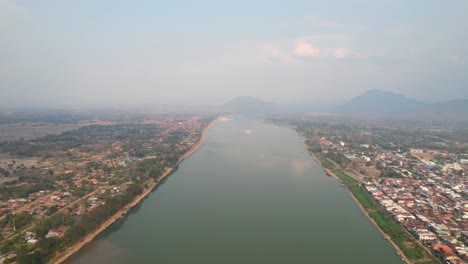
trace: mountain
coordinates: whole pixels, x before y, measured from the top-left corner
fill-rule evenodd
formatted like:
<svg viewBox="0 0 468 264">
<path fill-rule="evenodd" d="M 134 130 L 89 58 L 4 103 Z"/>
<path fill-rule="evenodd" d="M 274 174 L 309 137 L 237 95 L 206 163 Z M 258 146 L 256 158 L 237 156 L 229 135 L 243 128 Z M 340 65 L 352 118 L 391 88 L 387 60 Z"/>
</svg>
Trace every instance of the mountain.
<svg viewBox="0 0 468 264">
<path fill-rule="evenodd" d="M 374 89 L 368 91 L 337 107 L 334 112 L 342 114 L 371 115 L 387 115 L 407 113 L 415 111 L 424 107 L 425 104 L 416 100 L 408 98 L 403 95 L 391 92 Z"/>
<path fill-rule="evenodd" d="M 410 120 L 420 120 L 442 122 L 459 122 L 464 123 L 468 122 L 468 99 L 459 99 L 435 103 L 425 103 L 406 97 L 403 95 L 391 92 L 378 90 L 374 89 L 366 92 L 335 108 L 332 112 L 340 114 L 379 117 L 383 117 Z"/>
<path fill-rule="evenodd" d="M 239 96 L 229 101 L 222 106 L 221 105 L 221 110 L 224 111 L 238 113 L 266 113 L 275 112 L 276 108 L 275 104 L 268 102 L 262 100 L 254 97 L 248 96 Z"/>
</svg>

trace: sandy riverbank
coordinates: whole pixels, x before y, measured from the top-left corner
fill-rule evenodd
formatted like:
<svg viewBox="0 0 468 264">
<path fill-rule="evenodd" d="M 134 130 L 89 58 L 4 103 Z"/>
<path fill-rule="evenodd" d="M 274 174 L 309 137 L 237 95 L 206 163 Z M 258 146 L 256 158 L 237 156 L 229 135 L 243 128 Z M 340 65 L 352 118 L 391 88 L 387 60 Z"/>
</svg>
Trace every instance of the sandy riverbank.
<svg viewBox="0 0 468 264">
<path fill-rule="evenodd" d="M 49 261 L 49 263 L 53 263 L 58 264 L 65 262 L 68 258 L 80 250 L 84 246 L 91 241 L 102 232 L 111 225 L 118 219 L 122 216 L 129 210 L 140 202 L 152 192 L 156 186 L 172 172 L 174 168 L 167 168 L 165 172 L 159 177 L 157 181 L 152 183 L 144 192 L 135 198 L 132 202 L 128 204 L 103 223 L 101 225 L 98 229 L 91 233 L 85 236 L 81 241 L 66 249 L 66 251 Z M 198 150 L 202 146 L 207 130 L 220 118 L 217 118 L 210 123 L 203 131 L 199 141 L 192 146 L 189 151 L 188 151 L 180 157 L 175 167 Z"/>
</svg>

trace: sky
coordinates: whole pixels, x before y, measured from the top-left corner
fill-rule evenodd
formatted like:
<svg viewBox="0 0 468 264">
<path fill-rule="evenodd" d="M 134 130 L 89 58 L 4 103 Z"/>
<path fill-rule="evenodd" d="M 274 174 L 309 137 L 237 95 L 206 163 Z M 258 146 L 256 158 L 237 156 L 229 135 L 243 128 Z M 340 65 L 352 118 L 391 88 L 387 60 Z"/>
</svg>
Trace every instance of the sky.
<svg viewBox="0 0 468 264">
<path fill-rule="evenodd" d="M 370 89 L 378 89 L 396 92 L 416 99 L 433 102 L 468 97 L 468 0 L 437 1 L 427 0 L 401 1 L 397 0 L 297 1 L 254 0 L 214 1 L 143 0 L 137 1 L 103 0 L 0 0 L 0 104 L 5 107 L 87 107 L 159 104 L 220 104 L 239 95 L 249 95 L 276 102 L 336 102 L 345 101 Z"/>
</svg>

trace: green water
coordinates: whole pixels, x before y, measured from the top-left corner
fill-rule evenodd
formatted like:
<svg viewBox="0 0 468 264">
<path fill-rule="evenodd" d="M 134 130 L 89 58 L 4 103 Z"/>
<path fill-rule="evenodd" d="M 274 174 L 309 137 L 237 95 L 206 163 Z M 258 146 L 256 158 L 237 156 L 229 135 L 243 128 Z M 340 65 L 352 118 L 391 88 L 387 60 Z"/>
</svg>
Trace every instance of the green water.
<svg viewBox="0 0 468 264">
<path fill-rule="evenodd" d="M 125 218 L 111 227 L 69 259 L 67 263 L 79 264 L 108 263 L 217 263 L 403 263 L 389 242 L 383 239 L 379 232 L 364 215 L 343 187 L 334 179 L 326 176 L 320 166 L 308 155 L 300 138 L 292 129 L 237 116 L 233 121 L 218 122 L 209 129 L 203 145 L 196 153 L 182 163 L 177 171 Z M 243 131 L 252 130 L 250 134 Z"/>
</svg>

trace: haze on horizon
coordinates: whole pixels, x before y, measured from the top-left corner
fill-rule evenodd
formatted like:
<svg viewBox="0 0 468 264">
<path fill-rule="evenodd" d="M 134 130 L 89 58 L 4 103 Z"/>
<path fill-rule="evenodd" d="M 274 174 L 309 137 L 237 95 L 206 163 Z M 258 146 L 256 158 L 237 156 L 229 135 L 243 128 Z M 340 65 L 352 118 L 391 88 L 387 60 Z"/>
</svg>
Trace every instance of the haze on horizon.
<svg viewBox="0 0 468 264">
<path fill-rule="evenodd" d="M 239 95 L 249 95 L 276 102 L 307 101 L 333 102 L 346 100 L 370 89 L 378 89 L 396 92 L 421 100 L 438 101 L 468 97 L 468 16 L 468 1 L 377 1 L 363 0 L 341 1 L 230 1 L 152 1 L 82 0 L 78 1 L 42 0 L 0 0 L 0 104 L 4 107 L 56 106 L 61 107 L 132 105 L 159 103 L 219 104 Z"/>
</svg>

